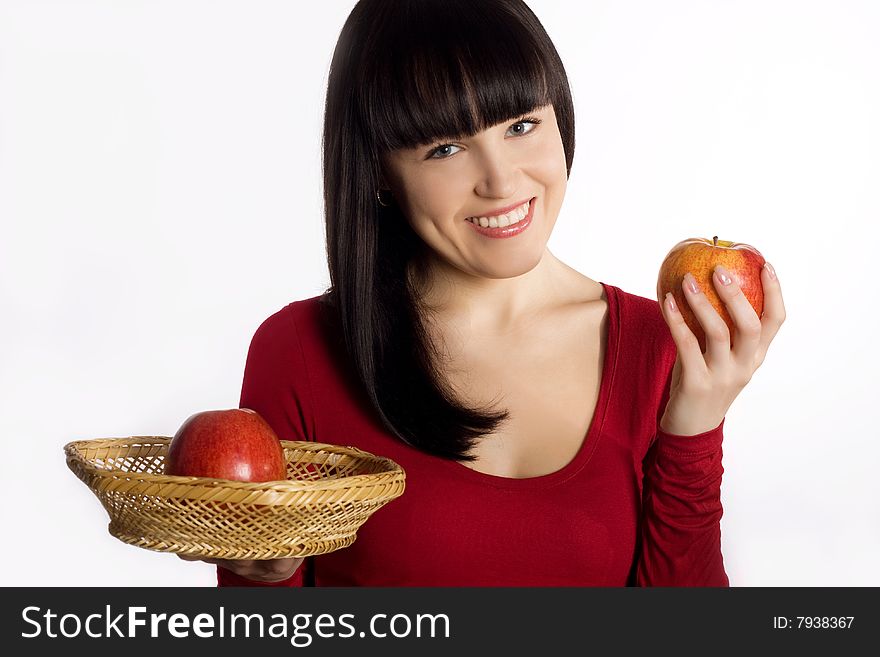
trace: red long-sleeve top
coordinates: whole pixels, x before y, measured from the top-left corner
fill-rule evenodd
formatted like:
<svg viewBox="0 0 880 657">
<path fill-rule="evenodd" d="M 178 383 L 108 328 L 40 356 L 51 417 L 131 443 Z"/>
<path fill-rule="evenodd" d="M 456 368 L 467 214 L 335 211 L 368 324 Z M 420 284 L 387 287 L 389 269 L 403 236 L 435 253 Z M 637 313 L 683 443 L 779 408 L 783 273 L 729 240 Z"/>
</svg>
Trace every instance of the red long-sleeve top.
<svg viewBox="0 0 880 657">
<path fill-rule="evenodd" d="M 307 559 L 290 579 L 273 586 L 728 586 L 720 546 L 723 421 L 716 429 L 694 436 L 675 436 L 658 429 L 667 401 L 676 348 L 657 302 L 603 283 L 610 315 L 598 406 L 579 452 L 564 468 L 543 476 L 515 479 L 478 472 L 460 463 L 421 452 L 389 434 L 373 414 L 346 360 L 340 331 L 325 321 L 316 297 L 291 303 L 265 320 L 255 332 L 247 357 L 239 406 L 259 411 L 281 438 L 348 445 L 395 460 L 406 472 L 406 492 L 374 513 L 360 528 L 352 546 Z M 261 585 L 218 567 L 219 586 Z"/>
</svg>

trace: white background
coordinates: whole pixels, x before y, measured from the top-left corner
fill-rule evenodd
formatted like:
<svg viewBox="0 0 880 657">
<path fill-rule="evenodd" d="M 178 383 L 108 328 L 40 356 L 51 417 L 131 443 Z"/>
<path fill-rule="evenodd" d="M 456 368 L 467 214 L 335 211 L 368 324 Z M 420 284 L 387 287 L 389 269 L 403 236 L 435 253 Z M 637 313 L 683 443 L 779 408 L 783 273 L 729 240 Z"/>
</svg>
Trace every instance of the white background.
<svg viewBox="0 0 880 657">
<path fill-rule="evenodd" d="M 214 585 L 214 567 L 124 545 L 107 534 L 104 508 L 65 465 L 61 446 L 74 439 L 171 434 L 192 411 L 236 407 L 246 350 L 258 323 L 288 302 L 318 294 L 329 284 L 324 252 L 319 151 L 323 101 L 330 57 L 352 1 L 20 1 L 0 2 L 0 438 L 2 442 L 2 583 L 9 585 Z M 657 268 L 671 245 L 688 236 L 713 237 L 754 244 L 777 267 L 789 316 L 764 363 L 730 410 L 725 424 L 723 550 L 732 585 L 879 585 L 880 501 L 875 489 L 880 437 L 874 416 L 878 386 L 876 247 L 880 214 L 880 3 L 868 1 L 608 1 L 530 0 L 566 64 L 577 112 L 577 148 L 569 188 L 550 246 L 555 255 L 588 276 L 653 299 Z"/>
</svg>

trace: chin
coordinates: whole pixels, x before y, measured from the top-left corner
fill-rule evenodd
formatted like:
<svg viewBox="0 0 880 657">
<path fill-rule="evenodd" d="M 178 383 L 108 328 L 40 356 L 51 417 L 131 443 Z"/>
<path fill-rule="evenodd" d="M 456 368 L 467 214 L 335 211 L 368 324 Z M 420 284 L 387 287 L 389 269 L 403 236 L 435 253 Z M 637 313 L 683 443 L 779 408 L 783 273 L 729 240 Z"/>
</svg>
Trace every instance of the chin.
<svg viewBox="0 0 880 657">
<path fill-rule="evenodd" d="M 480 275 L 487 278 L 498 279 L 506 279 L 515 278 L 527 274 L 540 264 L 544 253 L 544 249 L 533 253 L 523 254 L 511 254 L 494 262 L 486 263 L 486 267 L 481 267 Z"/>
</svg>

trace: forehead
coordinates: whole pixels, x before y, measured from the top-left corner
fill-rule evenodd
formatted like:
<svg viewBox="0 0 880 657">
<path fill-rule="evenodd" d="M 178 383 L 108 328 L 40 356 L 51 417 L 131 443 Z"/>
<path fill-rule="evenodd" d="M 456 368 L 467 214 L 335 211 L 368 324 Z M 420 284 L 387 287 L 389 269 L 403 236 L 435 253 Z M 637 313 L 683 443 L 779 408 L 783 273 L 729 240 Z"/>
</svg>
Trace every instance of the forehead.
<svg viewBox="0 0 880 657">
<path fill-rule="evenodd" d="M 545 61 L 535 54 L 532 58 L 516 57 L 497 46 L 489 47 L 494 39 L 478 48 L 472 44 L 459 44 L 443 52 L 419 47 L 369 73 L 368 83 L 359 87 L 358 111 L 371 140 L 379 153 L 422 146 L 441 140 L 469 137 L 553 102 L 559 95 L 546 70 Z"/>
</svg>

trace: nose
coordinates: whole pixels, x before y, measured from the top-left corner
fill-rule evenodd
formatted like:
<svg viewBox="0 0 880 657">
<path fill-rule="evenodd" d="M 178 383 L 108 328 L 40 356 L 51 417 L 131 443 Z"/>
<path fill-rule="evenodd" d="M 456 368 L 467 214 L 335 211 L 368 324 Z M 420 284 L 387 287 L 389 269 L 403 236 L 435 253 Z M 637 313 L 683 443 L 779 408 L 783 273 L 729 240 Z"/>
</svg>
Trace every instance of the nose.
<svg viewBox="0 0 880 657">
<path fill-rule="evenodd" d="M 508 154 L 507 155 L 500 149 L 495 152 L 485 152 L 477 159 L 478 173 L 474 190 L 476 194 L 482 197 L 504 199 L 512 197 L 516 190 L 516 177 L 517 167 Z"/>
</svg>

